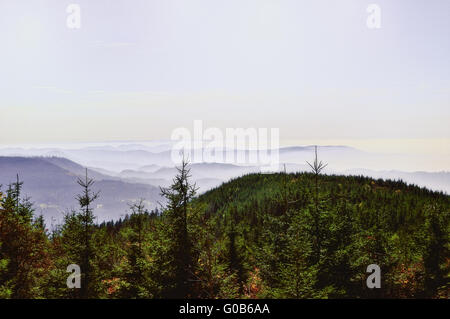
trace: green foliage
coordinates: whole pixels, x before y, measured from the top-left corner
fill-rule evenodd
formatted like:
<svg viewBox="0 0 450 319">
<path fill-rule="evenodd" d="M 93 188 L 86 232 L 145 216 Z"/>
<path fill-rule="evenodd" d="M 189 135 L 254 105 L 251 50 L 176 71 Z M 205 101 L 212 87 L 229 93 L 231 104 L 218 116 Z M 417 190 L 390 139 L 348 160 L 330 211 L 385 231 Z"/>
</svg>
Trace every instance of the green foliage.
<svg viewBox="0 0 450 319">
<path fill-rule="evenodd" d="M 49 242 L 42 224 L 42 217 L 33 221 L 33 212 L 32 205 L 28 198 L 21 198 L 21 191 L 22 183 L 17 178 L 17 182 L 9 186 L 5 196 L 0 192 L 0 295 L 5 298 L 38 298 L 43 297 L 42 283 L 42 279 L 46 269 L 50 263 L 48 256 L 48 248 Z"/>
<path fill-rule="evenodd" d="M 359 176 L 328 176 L 307 173 L 281 174 L 251 174 L 232 181 L 199 197 L 196 201 L 207 204 L 206 214 L 216 221 L 216 234 L 226 242 L 226 229 L 217 217 L 233 216 L 236 221 L 235 228 L 239 230 L 238 235 L 245 239 L 247 250 L 243 255 L 243 262 L 259 269 L 262 280 L 262 296 L 280 298 L 343 298 L 443 297 L 448 293 L 448 273 L 449 269 L 448 238 L 449 230 L 448 213 L 450 205 L 449 196 L 395 181 L 374 180 Z M 382 289 L 371 290 L 366 287 L 366 267 L 371 263 L 380 264 L 382 271 Z M 238 194 L 232 200 L 224 195 L 239 189 Z M 320 250 L 317 254 L 317 240 L 320 240 Z M 314 196 L 318 188 L 320 194 Z"/>
<path fill-rule="evenodd" d="M 172 185 L 162 191 L 168 205 L 162 210 L 147 211 L 142 200 L 130 205 L 130 213 L 120 220 L 96 224 L 92 203 L 99 194 L 92 191 L 93 181 L 87 178 L 81 181 L 82 193 L 78 198 L 81 209 L 65 215 L 64 223 L 48 233 L 40 216 L 35 219 L 30 201 L 20 197 L 21 182 L 11 185 L 0 198 L 0 298 L 170 298 L 177 297 L 212 298 L 449 298 L 449 242 L 450 196 L 396 181 L 375 180 L 359 176 L 319 175 L 322 165 L 317 159 L 312 163 L 313 173 L 250 174 L 230 181 L 197 197 L 194 185 L 190 184 L 187 164 L 183 163 Z M 371 264 L 379 264 L 382 272 L 382 289 L 368 289 L 366 285 L 366 267 Z M 82 289 L 67 289 L 68 264 L 80 264 L 82 271 Z"/>
<path fill-rule="evenodd" d="M 168 235 L 169 248 L 168 255 L 169 256 L 168 267 L 171 269 L 169 287 L 166 293 L 169 298 L 182 298 L 189 297 L 190 293 L 194 268 L 192 256 L 192 245 L 188 231 L 188 212 L 191 200 L 195 195 L 197 188 L 189 182 L 190 175 L 187 167 L 188 163 L 183 160 L 181 167 L 177 169 L 179 173 L 175 177 L 171 186 L 167 188 L 161 188 L 161 195 L 167 199 L 167 207 L 163 215 L 168 226 L 166 235 Z"/>
</svg>

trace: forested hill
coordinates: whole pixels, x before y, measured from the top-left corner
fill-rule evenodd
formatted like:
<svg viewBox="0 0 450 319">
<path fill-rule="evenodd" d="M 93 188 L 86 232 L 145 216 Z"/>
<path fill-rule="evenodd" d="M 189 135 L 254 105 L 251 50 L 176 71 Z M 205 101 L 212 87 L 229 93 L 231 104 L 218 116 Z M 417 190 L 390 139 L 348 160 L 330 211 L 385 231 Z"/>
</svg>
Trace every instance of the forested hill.
<svg viewBox="0 0 450 319">
<path fill-rule="evenodd" d="M 232 246 L 235 251 L 228 253 L 237 260 L 230 261 L 245 279 L 258 277 L 262 296 L 270 297 L 400 297 L 449 296 L 449 230 L 450 196 L 396 181 L 376 180 L 360 176 L 315 175 L 308 173 L 292 174 L 251 174 L 231 181 L 200 196 L 196 201 L 197 205 L 203 205 L 207 216 L 211 218 L 215 236 L 230 245 L 230 238 L 235 242 Z M 372 263 L 380 265 L 383 276 L 382 289 L 369 290 L 366 285 L 366 267 Z"/>
<path fill-rule="evenodd" d="M 347 205 L 352 205 L 360 211 L 369 210 L 389 211 L 391 218 L 401 220 L 409 215 L 414 216 L 424 209 L 426 205 L 439 203 L 448 209 L 450 202 L 450 196 L 442 192 L 432 191 L 426 188 L 407 184 L 401 181 L 377 179 L 361 176 L 318 175 L 318 187 L 322 208 L 334 210 L 343 199 Z M 198 197 L 197 201 L 208 203 L 208 209 L 210 213 L 232 207 L 239 212 L 251 210 L 265 214 L 269 213 L 275 215 L 281 214 L 287 209 L 305 209 L 315 195 L 316 187 L 315 175 L 311 173 L 281 174 L 249 174 L 233 180 L 207 192 Z"/>
</svg>

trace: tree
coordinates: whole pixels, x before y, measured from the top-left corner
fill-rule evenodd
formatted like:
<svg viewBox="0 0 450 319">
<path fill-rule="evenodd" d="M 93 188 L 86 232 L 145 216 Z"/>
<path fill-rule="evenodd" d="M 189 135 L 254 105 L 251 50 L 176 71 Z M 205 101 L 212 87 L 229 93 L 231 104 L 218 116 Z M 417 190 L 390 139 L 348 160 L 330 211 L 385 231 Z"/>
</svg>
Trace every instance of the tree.
<svg viewBox="0 0 450 319">
<path fill-rule="evenodd" d="M 82 193 L 76 196 L 81 210 L 79 215 L 79 219 L 83 228 L 82 230 L 83 248 L 81 253 L 82 255 L 82 262 L 80 266 L 84 275 L 82 278 L 82 285 L 81 290 L 83 298 L 88 298 L 89 294 L 89 290 L 91 266 L 91 259 L 92 255 L 91 240 L 94 224 L 95 217 L 92 210 L 91 205 L 99 196 L 99 192 L 93 192 L 92 187 L 94 183 L 93 179 L 88 178 L 88 173 L 86 168 L 85 179 L 78 178 L 77 183 L 82 187 Z"/>
<path fill-rule="evenodd" d="M 320 256 L 322 245 L 321 241 L 322 241 L 323 232 L 321 224 L 320 200 L 319 195 L 320 195 L 319 182 L 319 176 L 322 171 L 328 164 L 323 164 L 322 161 L 318 161 L 317 150 L 317 146 L 315 146 L 315 158 L 313 164 L 306 162 L 311 168 L 314 175 L 314 181 L 315 185 L 314 194 L 314 207 L 312 217 L 313 217 L 314 237 L 313 249 L 314 253 L 314 261 L 318 263 L 320 260 Z"/>
<path fill-rule="evenodd" d="M 188 296 L 190 291 L 190 286 L 192 278 L 193 268 L 191 256 L 191 245 L 188 233 L 188 209 L 190 200 L 195 196 L 197 189 L 195 184 L 191 184 L 189 180 L 190 176 L 190 169 L 188 169 L 188 162 L 183 159 L 181 167 L 177 168 L 178 173 L 174 179 L 172 185 L 167 188 L 161 188 L 161 194 L 167 201 L 166 209 L 164 213 L 167 217 L 170 225 L 170 235 L 171 239 L 170 250 L 172 254 L 171 269 L 173 269 L 173 281 L 168 296 L 176 298 L 184 298 Z"/>
<path fill-rule="evenodd" d="M 64 224 L 62 230 L 62 241 L 70 264 L 78 264 L 81 269 L 81 287 L 80 291 L 75 293 L 75 297 L 79 297 L 85 299 L 93 295 L 91 278 L 92 268 L 93 251 L 92 238 L 95 224 L 94 223 L 95 217 L 91 205 L 99 197 L 99 192 L 93 192 L 92 188 L 94 184 L 94 180 L 88 177 L 88 173 L 86 168 L 86 173 L 84 178 L 78 178 L 77 182 L 82 189 L 81 193 L 76 196 L 80 209 L 78 212 L 73 212 L 64 216 Z"/>
<path fill-rule="evenodd" d="M 445 263 L 447 258 L 447 262 L 448 264 L 449 248 L 449 241 L 448 230 L 450 223 L 449 215 L 448 211 L 441 211 L 436 205 L 431 205 L 427 207 L 426 215 L 425 228 L 428 237 L 426 241 L 424 257 L 425 275 L 425 288 L 428 294 L 428 297 L 434 297 L 441 289 L 443 293 L 449 293 L 445 291 L 448 287 L 449 280 L 446 276 Z"/>
<path fill-rule="evenodd" d="M 33 222 L 33 211 L 32 204 L 28 198 L 21 198 L 21 189 L 23 184 L 17 176 L 17 181 L 9 186 L 5 197 L 1 193 L 0 200 L 0 293 L 3 297 L 20 298 L 30 298 L 42 296 L 41 282 L 49 266 L 48 249 L 48 242 L 42 222 L 41 217 Z"/>
<path fill-rule="evenodd" d="M 153 297 L 152 280 L 147 276 L 148 270 L 150 265 L 146 258 L 147 254 L 145 244 L 150 221 L 150 215 L 148 211 L 145 207 L 144 200 L 140 199 L 139 201 L 130 205 L 131 214 L 129 217 L 129 227 L 125 227 L 121 233 L 130 247 L 126 251 L 127 263 L 126 268 L 122 270 L 124 278 L 127 284 L 123 295 L 127 298 L 144 298 Z"/>
</svg>

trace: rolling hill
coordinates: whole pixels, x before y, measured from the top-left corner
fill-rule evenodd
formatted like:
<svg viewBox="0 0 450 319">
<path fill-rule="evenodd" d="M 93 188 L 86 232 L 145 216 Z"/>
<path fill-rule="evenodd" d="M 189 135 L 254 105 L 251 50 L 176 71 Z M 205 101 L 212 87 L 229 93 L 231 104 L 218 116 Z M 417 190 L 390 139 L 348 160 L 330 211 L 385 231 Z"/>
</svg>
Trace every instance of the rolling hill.
<svg viewBox="0 0 450 319">
<path fill-rule="evenodd" d="M 78 207 L 74 196 L 79 193 L 80 189 L 76 181 L 78 177 L 84 176 L 86 170 L 80 165 L 64 158 L 48 157 L 0 157 L 0 184 L 4 186 L 1 189 L 5 190 L 6 185 L 16 180 L 16 174 L 24 182 L 23 189 L 23 194 L 30 197 L 38 214 L 42 213 L 47 223 L 62 221 L 62 213 Z M 95 180 L 94 189 L 101 192 L 94 208 L 99 221 L 117 219 L 126 212 L 129 203 L 144 197 L 149 208 L 155 207 L 159 199 L 159 188 L 146 184 L 142 184 L 125 182 L 117 178 L 105 175 L 89 169 L 87 174 Z"/>
</svg>

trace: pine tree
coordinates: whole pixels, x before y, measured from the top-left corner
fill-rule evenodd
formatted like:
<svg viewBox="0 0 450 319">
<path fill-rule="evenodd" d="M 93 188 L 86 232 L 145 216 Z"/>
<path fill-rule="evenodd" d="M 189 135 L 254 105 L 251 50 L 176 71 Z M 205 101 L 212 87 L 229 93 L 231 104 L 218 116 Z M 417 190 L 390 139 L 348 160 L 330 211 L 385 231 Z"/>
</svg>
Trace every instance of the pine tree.
<svg viewBox="0 0 450 319">
<path fill-rule="evenodd" d="M 130 226 L 124 229 L 124 235 L 130 246 L 126 251 L 128 266 L 124 273 L 125 280 L 129 284 L 124 295 L 128 298 L 134 298 L 151 297 L 146 276 L 146 270 L 148 263 L 145 258 L 146 255 L 144 245 L 146 241 L 146 236 L 149 220 L 149 213 L 144 204 L 144 200 L 140 199 L 138 202 L 130 205 L 131 214 L 129 217 L 129 222 Z"/>
<path fill-rule="evenodd" d="M 91 288 L 93 287 L 93 282 L 91 277 L 92 273 L 92 268 L 93 250 L 92 239 L 95 223 L 94 224 L 95 217 L 93 213 L 92 204 L 99 196 L 99 192 L 94 192 L 92 188 L 94 184 L 94 180 L 88 177 L 88 172 L 86 168 L 85 178 L 77 178 L 77 183 L 82 189 L 81 193 L 76 196 L 80 210 L 77 212 L 72 212 L 64 216 L 64 224 L 62 228 L 62 240 L 67 257 L 68 264 L 76 264 L 80 266 L 81 272 L 81 289 L 76 289 L 70 296 L 84 299 L 92 297 L 94 293 Z"/>
<path fill-rule="evenodd" d="M 82 298 L 88 298 L 90 293 L 89 289 L 91 270 L 91 264 L 92 252 L 91 241 L 93 230 L 95 217 L 91 205 L 99 196 L 99 192 L 93 192 L 92 187 L 94 183 L 93 179 L 88 178 L 88 172 L 86 168 L 85 179 L 78 178 L 77 182 L 82 189 L 82 193 L 76 196 L 80 207 L 79 219 L 82 226 L 82 234 L 83 248 L 81 252 L 82 258 L 82 263 L 80 266 L 84 275 L 82 278 L 81 294 Z"/>
<path fill-rule="evenodd" d="M 317 263 L 320 261 L 320 257 L 322 245 L 323 230 L 322 227 L 320 207 L 320 199 L 319 176 L 322 171 L 328 164 L 323 164 L 322 161 L 318 161 L 317 150 L 317 146 L 315 146 L 315 158 L 313 164 L 307 162 L 311 169 L 314 176 L 314 181 L 315 185 L 314 192 L 314 207 L 312 216 L 313 218 L 314 244 L 313 242 L 314 262 Z"/>
<path fill-rule="evenodd" d="M 428 237 L 426 241 L 424 257 L 425 275 L 425 288 L 429 297 L 432 297 L 442 290 L 443 294 L 448 294 L 448 284 L 449 286 L 448 272 L 446 277 L 444 262 L 448 263 L 449 251 L 449 237 L 448 231 L 450 223 L 450 220 L 448 211 L 442 211 L 435 205 L 430 205 L 427 209 L 425 227 Z"/>
<path fill-rule="evenodd" d="M 42 296 L 42 290 L 40 284 L 43 277 L 49 264 L 48 255 L 48 242 L 42 222 L 39 218 L 33 223 L 33 211 L 32 204 L 29 198 L 21 198 L 22 183 L 17 176 L 17 181 L 9 186 L 5 196 L 1 195 L 0 204 L 0 293 L 5 297 L 18 298 L 30 298 Z"/>
<path fill-rule="evenodd" d="M 190 176 L 190 169 L 188 169 L 188 162 L 183 159 L 181 167 L 177 169 L 178 173 L 170 187 L 166 188 L 161 188 L 161 195 L 167 200 L 167 204 L 165 214 L 167 216 L 171 232 L 171 242 L 170 246 L 172 254 L 171 269 L 173 269 L 173 276 L 172 289 L 168 293 L 169 297 L 180 298 L 184 298 L 189 295 L 193 268 L 191 254 L 191 245 L 188 233 L 188 209 L 190 200 L 195 196 L 197 189 L 195 184 L 191 184 L 189 180 Z"/>
</svg>

